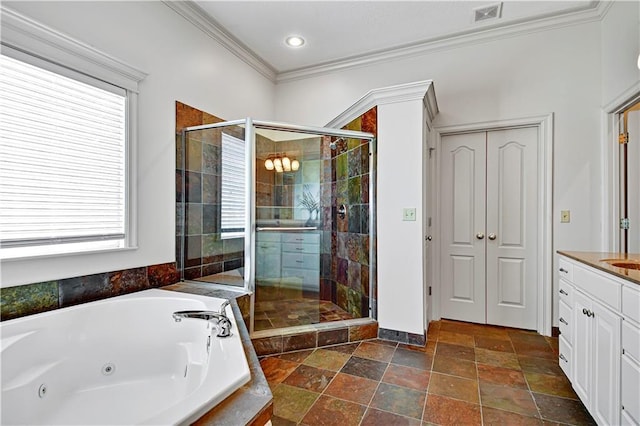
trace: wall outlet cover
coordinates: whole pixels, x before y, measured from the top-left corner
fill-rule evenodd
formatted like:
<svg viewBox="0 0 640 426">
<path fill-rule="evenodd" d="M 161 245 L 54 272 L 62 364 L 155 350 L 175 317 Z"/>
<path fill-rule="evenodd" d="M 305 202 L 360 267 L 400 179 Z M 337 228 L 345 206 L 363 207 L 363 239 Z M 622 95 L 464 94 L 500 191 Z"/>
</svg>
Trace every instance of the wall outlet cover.
<svg viewBox="0 0 640 426">
<path fill-rule="evenodd" d="M 416 219 L 416 208 L 403 208 L 403 221 L 415 221 Z"/>
</svg>

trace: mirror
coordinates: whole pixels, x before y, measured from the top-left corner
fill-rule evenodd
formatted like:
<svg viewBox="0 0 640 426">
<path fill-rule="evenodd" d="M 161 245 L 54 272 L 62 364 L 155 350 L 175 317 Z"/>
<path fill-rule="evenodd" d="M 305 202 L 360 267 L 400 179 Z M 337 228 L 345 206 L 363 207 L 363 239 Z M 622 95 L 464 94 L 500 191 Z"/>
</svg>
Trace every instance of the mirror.
<svg viewBox="0 0 640 426">
<path fill-rule="evenodd" d="M 619 137 L 619 163 L 620 213 L 620 253 L 640 253 L 640 101 L 620 113 L 618 119 L 620 136 Z"/>
</svg>

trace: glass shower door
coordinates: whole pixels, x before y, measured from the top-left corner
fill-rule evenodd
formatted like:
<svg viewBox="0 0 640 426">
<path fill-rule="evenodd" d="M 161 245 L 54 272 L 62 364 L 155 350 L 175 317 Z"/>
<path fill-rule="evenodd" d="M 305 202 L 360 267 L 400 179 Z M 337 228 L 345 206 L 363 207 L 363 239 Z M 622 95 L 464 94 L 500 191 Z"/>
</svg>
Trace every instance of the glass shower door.
<svg viewBox="0 0 640 426">
<path fill-rule="evenodd" d="M 321 163 L 320 150 L 322 138 L 318 136 L 284 131 L 268 131 L 257 129 L 255 142 L 256 150 L 256 178 L 255 291 L 256 297 L 254 326 L 256 331 L 316 323 L 320 321 L 319 307 L 322 230 L 320 214 Z"/>
</svg>

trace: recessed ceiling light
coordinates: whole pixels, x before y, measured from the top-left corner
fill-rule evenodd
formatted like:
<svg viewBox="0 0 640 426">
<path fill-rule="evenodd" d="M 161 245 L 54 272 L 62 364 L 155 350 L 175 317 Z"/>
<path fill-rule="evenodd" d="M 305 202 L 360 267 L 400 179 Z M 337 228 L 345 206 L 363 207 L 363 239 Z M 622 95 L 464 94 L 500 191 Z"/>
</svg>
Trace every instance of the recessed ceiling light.
<svg viewBox="0 0 640 426">
<path fill-rule="evenodd" d="M 301 46 L 305 44 L 305 40 L 302 37 L 298 36 L 290 36 L 286 38 L 285 42 L 287 46 L 296 48 Z"/>
</svg>

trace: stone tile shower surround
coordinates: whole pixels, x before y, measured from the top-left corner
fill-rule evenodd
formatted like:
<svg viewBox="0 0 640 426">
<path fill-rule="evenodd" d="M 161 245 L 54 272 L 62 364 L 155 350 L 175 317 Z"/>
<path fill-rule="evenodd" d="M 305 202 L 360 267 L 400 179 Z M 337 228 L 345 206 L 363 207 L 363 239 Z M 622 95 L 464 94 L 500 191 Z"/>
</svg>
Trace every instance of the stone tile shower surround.
<svg viewBox="0 0 640 426">
<path fill-rule="evenodd" d="M 370 245 L 373 244 L 375 254 L 376 240 L 369 234 L 370 214 L 370 201 L 369 184 L 372 176 L 369 159 L 369 142 L 355 139 L 339 139 L 334 150 L 330 148 L 332 138 L 326 137 L 322 141 L 323 177 L 321 187 L 321 199 L 323 226 L 323 239 L 326 243 L 322 246 L 320 295 L 320 299 L 331 301 L 355 317 L 369 317 L 368 308 L 372 305 L 372 317 L 376 316 L 377 285 L 375 272 L 373 276 L 373 284 L 370 290 L 370 263 L 376 259 L 370 259 Z M 374 107 L 349 123 L 342 129 L 368 132 L 377 137 L 377 107 Z M 343 219 L 338 216 L 337 209 L 341 204 L 347 205 L 347 213 Z"/>
<path fill-rule="evenodd" d="M 191 132 L 186 139 L 186 149 L 182 149 L 181 130 L 186 127 L 216 123 L 224 120 L 177 101 L 176 102 L 176 250 L 178 262 L 178 269 L 184 269 L 184 279 L 196 280 L 223 272 L 236 270 L 244 265 L 244 238 L 222 239 L 220 226 L 221 192 L 221 130 L 213 129 Z M 244 140 L 244 130 L 238 127 L 227 127 L 224 132 Z M 184 233 L 184 257 L 180 255 Z M 185 191 L 184 198 L 185 204 L 183 210 L 183 178 Z M 180 264 L 182 258 L 185 258 L 185 265 Z"/>
</svg>

